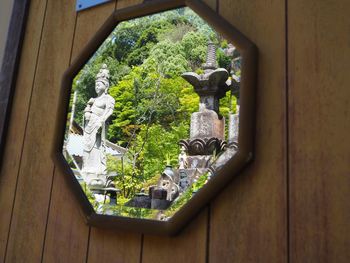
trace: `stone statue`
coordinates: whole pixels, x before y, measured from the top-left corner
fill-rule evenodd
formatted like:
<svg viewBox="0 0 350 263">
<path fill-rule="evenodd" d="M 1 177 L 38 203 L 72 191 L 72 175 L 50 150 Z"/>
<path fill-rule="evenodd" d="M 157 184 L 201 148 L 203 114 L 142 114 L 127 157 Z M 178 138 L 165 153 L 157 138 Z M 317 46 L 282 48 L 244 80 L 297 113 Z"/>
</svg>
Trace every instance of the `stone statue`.
<svg viewBox="0 0 350 263">
<path fill-rule="evenodd" d="M 105 187 L 107 180 L 106 174 L 107 174 L 106 164 L 105 141 L 105 122 L 110 117 L 113 112 L 115 101 L 108 93 L 109 83 L 109 72 L 106 65 L 104 64 L 96 77 L 95 90 L 97 94 L 97 98 L 90 98 L 84 111 L 84 129 L 83 140 L 84 144 L 83 155 L 83 161 L 82 174 L 84 179 L 88 186 L 97 187 Z"/>
<path fill-rule="evenodd" d="M 186 169 L 188 166 L 187 155 L 185 151 L 185 147 L 182 146 L 181 149 L 181 153 L 179 155 L 178 159 L 179 165 L 179 169 Z"/>
</svg>

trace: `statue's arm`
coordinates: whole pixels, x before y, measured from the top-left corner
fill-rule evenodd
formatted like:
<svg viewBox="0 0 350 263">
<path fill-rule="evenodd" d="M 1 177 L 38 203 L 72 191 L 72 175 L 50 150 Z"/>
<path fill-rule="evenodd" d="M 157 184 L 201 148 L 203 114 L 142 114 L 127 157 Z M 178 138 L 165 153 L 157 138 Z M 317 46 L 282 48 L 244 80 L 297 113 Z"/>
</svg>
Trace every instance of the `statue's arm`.
<svg viewBox="0 0 350 263">
<path fill-rule="evenodd" d="M 103 123 L 112 115 L 115 103 L 115 100 L 111 97 L 109 97 L 107 102 L 106 104 L 106 108 L 104 113 L 102 117 L 102 123 Z"/>
</svg>

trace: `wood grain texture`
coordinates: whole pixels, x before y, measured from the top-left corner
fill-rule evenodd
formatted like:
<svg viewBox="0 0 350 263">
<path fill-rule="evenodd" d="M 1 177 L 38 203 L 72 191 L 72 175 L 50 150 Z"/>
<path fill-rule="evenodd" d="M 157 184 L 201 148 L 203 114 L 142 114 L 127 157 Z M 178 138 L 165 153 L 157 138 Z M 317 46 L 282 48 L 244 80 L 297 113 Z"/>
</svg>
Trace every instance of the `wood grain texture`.
<svg viewBox="0 0 350 263">
<path fill-rule="evenodd" d="M 192 222 L 175 237 L 169 237 L 145 235 L 143 244 L 142 263 L 161 262 L 174 263 L 181 262 L 185 263 L 198 262 L 206 262 L 207 234 L 207 220 L 208 210 L 204 209 L 197 217 L 192 220 Z"/>
<path fill-rule="evenodd" d="M 140 262 L 141 246 L 141 235 L 139 234 L 95 228 L 91 228 L 91 232 L 89 249 L 88 256 L 88 263 L 97 262 L 97 263 L 104 262 L 136 263 Z"/>
<path fill-rule="evenodd" d="M 127 262 L 292 262 L 322 263 L 327 262 L 348 263 L 350 256 L 350 176 L 350 142 L 348 135 L 350 128 L 349 58 L 350 50 L 349 18 L 350 4 L 347 0 L 337 0 L 336 5 L 330 5 L 323 1 L 288 1 L 288 71 L 286 76 L 285 9 L 284 2 L 275 0 L 267 1 L 219 0 L 220 13 L 258 45 L 259 52 L 259 65 L 257 107 L 256 160 L 211 203 L 209 217 L 206 209 L 185 229 L 175 237 L 163 237 L 120 232 L 94 228 L 89 232 L 74 196 L 69 190 L 63 174 L 56 170 L 51 160 L 51 144 L 53 140 L 55 111 L 63 73 L 103 21 L 102 14 L 108 14 L 113 7 L 112 3 L 81 12 L 76 21 L 75 1 L 32 0 L 15 93 L 9 130 L 0 177 L 0 232 L 0 262 Z M 122 8 L 142 2 L 141 0 L 118 0 L 117 7 Z M 287 152 L 289 163 L 289 212 L 287 208 Z M 290 259 L 287 255 L 287 218 L 290 214 L 289 239 Z M 211 7 L 217 6 L 214 0 L 204 0 Z M 288 94 L 286 94 L 285 80 L 288 80 Z M 286 123 L 289 129 L 287 138 Z"/>
<path fill-rule="evenodd" d="M 218 0 L 201 0 L 214 10 L 216 10 L 217 6 L 217 1 L 220 1 Z"/>
<path fill-rule="evenodd" d="M 3 61 L 3 57 L 5 49 L 8 31 L 12 12 L 13 8 L 13 4 L 14 0 L 3 0 L 5 1 L 1 1 L 0 6 L 0 54 L 0 61 Z"/>
<path fill-rule="evenodd" d="M 78 13 L 76 31 L 74 38 L 74 43 L 72 53 L 72 57 L 71 61 L 73 61 L 80 52 L 87 44 L 92 38 L 98 30 L 107 19 L 112 13 L 115 9 L 116 4 L 117 0 L 115 0 L 108 3 L 94 7 L 95 8 L 85 10 Z"/>
<path fill-rule="evenodd" d="M 37 61 L 37 57 L 43 24 L 46 2 L 41 0 L 32 0 L 31 7 L 27 22 L 22 54 L 17 79 L 15 92 L 12 107 L 11 119 L 8 125 L 8 133 L 6 146 L 4 153 L 0 177 L 0 205 L 2 212 L 0 215 L 0 262 L 4 262 L 5 253 L 9 230 L 15 193 L 16 193 L 16 183 L 22 156 L 23 143 L 31 96 Z"/>
<path fill-rule="evenodd" d="M 286 166 L 286 150 L 285 73 L 285 21 L 284 2 L 275 0 L 269 1 L 225 1 L 221 0 L 219 4 L 219 13 L 236 27 L 257 45 L 259 52 L 258 81 L 257 94 L 257 119 L 255 161 L 236 178 L 231 183 L 211 204 L 210 227 L 209 262 L 286 262 L 287 256 L 287 233 Z"/>
<path fill-rule="evenodd" d="M 117 0 L 117 9 L 120 9 L 132 6 L 136 6 L 135 5 L 143 3 L 143 0 Z"/>
<path fill-rule="evenodd" d="M 89 236 L 89 227 L 86 225 L 84 217 L 78 203 L 64 177 L 67 176 L 60 169 L 56 169 L 54 176 L 53 186 L 45 244 L 45 248 L 43 256 L 43 262 L 86 262 Z M 72 57 L 71 61 L 76 57 L 86 44 L 114 10 L 115 8 L 115 1 L 110 2 L 110 3 L 86 10 L 78 13 L 72 49 Z"/>
<path fill-rule="evenodd" d="M 74 1 L 59 1 L 49 0 L 47 7 L 47 11 L 44 23 L 43 35 L 39 55 L 38 66 L 33 91 L 24 143 L 22 160 L 19 175 L 7 252 L 5 262 L 39 262 L 41 258 L 48 212 L 54 166 L 51 157 L 51 149 L 53 140 L 55 112 L 57 105 L 57 97 L 60 87 L 61 77 L 69 62 L 71 50 L 67 44 L 72 43 L 75 19 Z"/>
<path fill-rule="evenodd" d="M 82 262 L 86 262 L 86 257 L 88 246 L 89 227 L 86 224 L 84 220 L 84 215 L 80 212 L 80 208 L 78 203 L 71 192 L 67 183 L 64 177 L 65 175 L 61 173 L 59 169 L 55 169 L 52 194 L 50 203 L 49 216 L 44 246 L 43 257 L 43 262 L 63 262 L 61 263 L 72 262 L 77 263 Z"/>
<path fill-rule="evenodd" d="M 207 252 L 207 244 L 208 210 L 206 207 L 190 224 L 175 237 L 163 237 L 147 235 L 144 236 L 142 259 L 142 263 L 159 262 L 206 262 Z M 214 9 L 216 8 L 216 0 L 204 0 L 204 2 Z"/>
<path fill-rule="evenodd" d="M 350 2 L 345 0 L 340 0 L 331 5 L 326 1 L 288 1 L 288 16 L 289 87 L 290 167 L 290 224 L 291 262 L 304 262 L 313 263 L 334 262 L 341 263 L 350 261 L 350 141 L 349 137 L 350 125 L 350 76 L 349 72 L 350 64 L 350 22 L 349 18 Z"/>
<path fill-rule="evenodd" d="M 141 234 L 131 233 L 126 233 L 118 231 L 114 231 L 103 229 L 91 228 L 90 241 L 89 239 L 88 263 L 110 262 L 114 262 L 133 263 L 139 262 L 140 258 L 141 244 Z M 140 0 L 118 0 L 116 5 L 117 9 L 119 9 L 138 4 L 143 2 Z"/>
<path fill-rule="evenodd" d="M 17 0 L 13 2 L 11 18 L 8 29 L 8 24 L 2 25 L 0 26 L 6 28 L 7 38 L 5 34 L 6 44 L 4 52 L 0 49 L 0 61 L 1 65 L 0 78 L 0 150 L 0 167 L 2 161 L 3 151 L 7 134 L 7 124 L 9 121 L 11 110 L 10 112 L 17 77 L 18 67 L 20 60 L 23 40 L 30 1 L 26 0 Z"/>
</svg>

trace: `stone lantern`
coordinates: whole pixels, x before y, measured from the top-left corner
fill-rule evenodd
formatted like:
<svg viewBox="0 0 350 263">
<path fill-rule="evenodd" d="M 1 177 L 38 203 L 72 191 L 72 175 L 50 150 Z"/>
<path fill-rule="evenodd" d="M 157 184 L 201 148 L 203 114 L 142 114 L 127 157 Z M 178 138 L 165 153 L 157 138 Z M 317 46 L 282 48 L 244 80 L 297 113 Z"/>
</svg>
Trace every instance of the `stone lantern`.
<svg viewBox="0 0 350 263">
<path fill-rule="evenodd" d="M 193 72 L 186 72 L 181 76 L 192 85 L 195 91 L 200 96 L 199 112 L 194 112 L 191 117 L 190 138 L 185 140 L 181 140 L 179 144 L 184 147 L 190 156 L 199 155 L 210 155 L 221 152 L 225 145 L 225 119 L 219 114 L 219 102 L 220 98 L 224 97 L 226 93 L 230 89 L 227 83 L 229 75 L 228 71 L 223 68 L 217 68 L 216 61 L 216 48 L 214 43 L 209 42 L 206 63 L 203 65 L 204 73 L 199 75 Z"/>
</svg>

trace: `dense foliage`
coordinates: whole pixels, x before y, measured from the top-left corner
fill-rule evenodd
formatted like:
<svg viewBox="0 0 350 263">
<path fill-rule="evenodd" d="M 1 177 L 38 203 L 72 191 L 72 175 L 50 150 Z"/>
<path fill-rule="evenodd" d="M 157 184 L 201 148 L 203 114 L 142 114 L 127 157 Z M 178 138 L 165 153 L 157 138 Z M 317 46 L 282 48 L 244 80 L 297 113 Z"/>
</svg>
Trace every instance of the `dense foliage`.
<svg viewBox="0 0 350 263">
<path fill-rule="evenodd" d="M 132 197 L 135 193 L 155 183 L 167 163 L 176 167 L 179 152 L 178 141 L 189 136 L 190 113 L 198 110 L 199 99 L 189 84 L 180 75 L 187 71 L 201 72 L 201 65 L 205 62 L 208 40 L 216 43 L 219 48 L 217 58 L 219 66 L 227 68 L 230 72 L 232 58 L 227 57 L 221 49 L 227 47 L 227 42 L 194 13 L 186 8 L 176 10 L 123 22 L 119 24 L 109 37 L 76 77 L 73 86 L 73 91 L 77 91 L 75 121 L 81 125 L 83 121 L 82 116 L 83 111 L 89 98 L 96 96 L 94 91 L 95 77 L 102 64 L 107 64 L 110 71 L 110 85 L 109 94 L 116 100 L 114 112 L 109 123 L 107 136 L 110 141 L 128 149 L 123 162 L 108 155 L 108 170 L 117 171 L 119 175 L 116 185 L 122 192 L 121 200 Z M 226 98 L 222 99 L 221 111 L 223 115 L 227 115 L 229 111 L 234 109 L 235 100 L 231 100 L 229 93 Z"/>
</svg>

